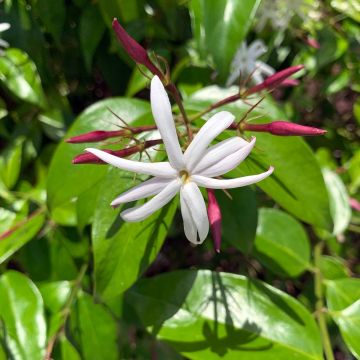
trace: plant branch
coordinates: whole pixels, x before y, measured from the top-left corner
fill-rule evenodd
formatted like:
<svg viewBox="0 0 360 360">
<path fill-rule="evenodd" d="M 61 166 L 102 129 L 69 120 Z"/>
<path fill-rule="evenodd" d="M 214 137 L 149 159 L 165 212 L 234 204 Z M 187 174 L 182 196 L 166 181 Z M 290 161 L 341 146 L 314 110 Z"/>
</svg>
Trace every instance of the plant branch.
<svg viewBox="0 0 360 360">
<path fill-rule="evenodd" d="M 72 289 L 68 299 L 62 311 L 64 316 L 62 325 L 57 331 L 49 340 L 46 350 L 46 354 L 45 355 L 44 360 L 51 360 L 52 358 L 51 356 L 56 342 L 58 338 L 64 330 L 67 319 L 70 314 L 70 310 L 72 306 L 79 289 L 80 289 L 83 278 L 85 276 L 88 266 L 86 263 L 81 268 L 79 273 L 75 281 Z"/>
<path fill-rule="evenodd" d="M 324 243 L 321 241 L 315 245 L 314 252 L 314 264 L 316 269 L 315 271 L 314 282 L 316 301 L 316 315 L 321 334 L 324 351 L 327 360 L 334 360 L 334 356 L 326 322 L 326 318 L 323 310 L 324 306 L 323 283 L 323 276 L 320 269 L 320 264 L 323 247 Z"/>
</svg>

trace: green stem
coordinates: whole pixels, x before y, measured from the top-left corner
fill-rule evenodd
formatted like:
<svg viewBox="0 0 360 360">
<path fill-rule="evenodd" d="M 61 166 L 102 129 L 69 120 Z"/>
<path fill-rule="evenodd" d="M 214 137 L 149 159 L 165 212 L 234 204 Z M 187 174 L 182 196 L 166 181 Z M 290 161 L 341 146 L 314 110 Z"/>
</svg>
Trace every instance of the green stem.
<svg viewBox="0 0 360 360">
<path fill-rule="evenodd" d="M 316 314 L 318 323 L 320 330 L 324 350 L 325 354 L 327 360 L 334 360 L 334 357 L 331 344 L 329 333 L 327 327 L 325 315 L 323 311 L 324 305 L 323 282 L 323 276 L 320 269 L 320 264 L 322 252 L 324 244 L 323 242 L 320 242 L 315 245 L 314 252 L 314 264 L 316 269 L 314 278 L 314 282 L 316 299 Z"/>
<path fill-rule="evenodd" d="M 44 360 L 52 360 L 52 355 L 53 349 L 58 338 L 64 331 L 68 316 L 70 315 L 71 308 L 78 292 L 80 290 L 82 281 L 86 273 L 88 266 L 86 263 L 81 268 L 77 277 L 74 282 L 71 292 L 67 301 L 63 309 L 62 308 L 63 316 L 63 320 L 62 324 L 57 331 L 49 340 L 47 346 L 45 355 Z"/>
</svg>

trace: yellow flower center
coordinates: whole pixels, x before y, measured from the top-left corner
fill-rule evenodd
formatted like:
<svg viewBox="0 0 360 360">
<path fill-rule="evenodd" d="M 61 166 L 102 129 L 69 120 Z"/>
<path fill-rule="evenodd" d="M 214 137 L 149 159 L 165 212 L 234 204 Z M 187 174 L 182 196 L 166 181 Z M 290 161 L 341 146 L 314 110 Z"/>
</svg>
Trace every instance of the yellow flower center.
<svg viewBox="0 0 360 360">
<path fill-rule="evenodd" d="M 185 170 L 181 170 L 179 173 L 179 177 L 180 175 L 181 180 L 183 183 L 187 183 L 190 179 L 190 174 Z"/>
</svg>

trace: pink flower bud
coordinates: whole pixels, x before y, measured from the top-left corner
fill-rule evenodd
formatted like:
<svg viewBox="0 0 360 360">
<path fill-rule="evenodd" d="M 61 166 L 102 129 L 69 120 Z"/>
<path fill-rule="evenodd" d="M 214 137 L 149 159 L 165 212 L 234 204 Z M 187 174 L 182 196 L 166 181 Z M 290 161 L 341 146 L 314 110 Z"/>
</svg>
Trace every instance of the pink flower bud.
<svg viewBox="0 0 360 360">
<path fill-rule="evenodd" d="M 353 198 L 350 198 L 349 201 L 349 203 L 352 209 L 357 211 L 360 212 L 360 203 L 357 199 Z"/>
<path fill-rule="evenodd" d="M 109 138 L 121 136 L 131 135 L 131 131 L 126 130 L 112 131 L 106 131 L 96 130 L 98 131 L 94 131 L 86 133 L 76 136 L 70 138 L 66 140 L 66 142 L 71 143 L 80 143 L 97 142 L 105 140 Z"/>
<path fill-rule="evenodd" d="M 258 132 L 266 132 L 270 133 L 274 135 L 285 136 L 314 136 L 323 135 L 328 131 L 312 127 L 299 125 L 294 123 L 283 121 L 276 121 L 271 123 L 263 124 L 255 124 L 243 123 L 241 128 L 244 130 Z"/>
<path fill-rule="evenodd" d="M 315 49 L 320 49 L 320 45 L 318 41 L 316 39 L 309 37 L 308 36 L 305 40 L 306 43 L 311 47 Z"/>
<path fill-rule="evenodd" d="M 139 144 L 134 146 L 119 150 L 114 150 L 106 149 L 102 150 L 114 156 L 121 157 L 126 157 L 141 151 L 148 148 L 162 143 L 163 141 L 160 139 L 156 140 L 150 140 L 143 142 L 145 143 Z M 72 161 L 73 164 L 107 164 L 104 162 L 94 155 L 90 153 L 83 153 L 76 156 Z"/>
<path fill-rule="evenodd" d="M 286 69 L 280 71 L 272 75 L 267 78 L 261 83 L 252 87 L 245 92 L 245 95 L 250 95 L 261 91 L 266 89 L 271 90 L 284 83 L 285 80 L 295 73 L 303 69 L 305 65 L 296 65 L 298 66 L 293 66 Z"/>
<path fill-rule="evenodd" d="M 148 68 L 153 74 L 159 76 L 160 79 L 163 79 L 164 75 L 162 73 L 151 61 L 145 48 L 144 48 L 134 39 L 130 36 L 120 24 L 116 18 L 113 21 L 112 26 L 116 34 L 119 41 L 127 53 L 136 63 L 141 64 Z"/>
<path fill-rule="evenodd" d="M 221 243 L 221 223 L 222 219 L 221 215 L 221 211 L 215 196 L 215 193 L 213 189 L 207 189 L 208 197 L 208 207 L 207 209 L 210 226 L 211 231 L 214 243 L 214 247 L 216 252 L 220 253 Z"/>
<path fill-rule="evenodd" d="M 300 82 L 296 79 L 285 79 L 280 85 L 280 86 L 285 87 L 293 87 L 299 85 Z"/>
</svg>

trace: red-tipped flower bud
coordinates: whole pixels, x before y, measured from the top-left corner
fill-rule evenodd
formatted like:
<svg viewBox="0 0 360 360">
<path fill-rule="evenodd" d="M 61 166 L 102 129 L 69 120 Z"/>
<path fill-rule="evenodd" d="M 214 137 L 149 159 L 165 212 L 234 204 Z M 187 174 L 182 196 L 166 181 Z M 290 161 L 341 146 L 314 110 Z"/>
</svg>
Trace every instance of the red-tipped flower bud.
<svg viewBox="0 0 360 360">
<path fill-rule="evenodd" d="M 315 49 L 320 49 L 320 45 L 318 41 L 316 39 L 309 37 L 308 36 L 305 40 L 306 43 L 311 47 Z"/>
<path fill-rule="evenodd" d="M 66 140 L 66 142 L 71 143 L 80 143 L 97 142 L 105 140 L 114 137 L 132 135 L 131 131 L 126 130 L 112 131 L 105 131 L 97 130 L 72 137 Z"/>
<path fill-rule="evenodd" d="M 214 247 L 216 252 L 220 253 L 221 243 L 221 222 L 222 220 L 221 211 L 215 196 L 215 193 L 213 189 L 207 189 L 208 197 L 208 205 L 207 209 L 210 226 L 211 231 L 214 243 Z"/>
<path fill-rule="evenodd" d="M 136 145 L 131 147 L 119 150 L 114 150 L 104 149 L 103 151 L 115 156 L 120 157 L 126 157 L 141 151 L 148 148 L 162 143 L 161 138 L 156 140 L 148 140 L 141 144 Z M 83 153 L 76 156 L 72 161 L 73 164 L 107 164 L 104 162 L 94 155 L 90 153 Z"/>
<path fill-rule="evenodd" d="M 127 53 L 136 63 L 144 65 L 147 68 L 155 75 L 158 75 L 162 80 L 164 76 L 162 73 L 151 61 L 145 48 L 144 48 L 134 39 L 130 36 L 120 24 L 116 18 L 113 21 L 112 26 L 116 34 L 119 41 Z"/>
<path fill-rule="evenodd" d="M 304 65 L 296 65 L 298 66 L 293 66 L 286 69 L 280 71 L 272 75 L 267 78 L 261 83 L 252 87 L 245 92 L 245 95 L 250 95 L 261 91 L 267 89 L 267 90 L 271 90 L 275 88 L 280 85 L 283 85 L 284 81 L 292 75 L 301 70 L 304 68 Z"/>
<path fill-rule="evenodd" d="M 271 123 L 263 124 L 255 124 L 243 123 L 241 127 L 244 131 L 265 132 L 270 133 L 274 135 L 283 136 L 313 136 L 324 135 L 327 131 L 322 129 L 306 126 L 299 125 L 294 123 L 283 121 L 276 121 Z"/>
<path fill-rule="evenodd" d="M 296 79 L 285 79 L 280 85 L 280 86 L 285 87 L 293 87 L 299 85 L 300 82 Z"/>
<path fill-rule="evenodd" d="M 352 209 L 357 211 L 360 212 L 360 203 L 357 199 L 353 198 L 350 198 L 349 201 L 349 203 Z"/>
</svg>

